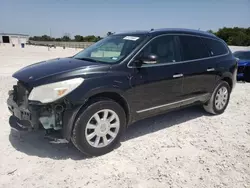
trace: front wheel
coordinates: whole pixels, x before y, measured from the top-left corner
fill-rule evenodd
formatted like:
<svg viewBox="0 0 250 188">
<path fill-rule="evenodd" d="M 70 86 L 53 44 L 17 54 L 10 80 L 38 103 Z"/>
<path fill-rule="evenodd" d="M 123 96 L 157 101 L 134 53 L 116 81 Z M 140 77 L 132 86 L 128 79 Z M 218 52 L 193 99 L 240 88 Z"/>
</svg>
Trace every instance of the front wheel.
<svg viewBox="0 0 250 188">
<path fill-rule="evenodd" d="M 224 81 L 221 81 L 215 89 L 209 101 L 205 104 L 203 106 L 206 111 L 212 114 L 222 114 L 225 110 L 226 109 L 229 102 L 230 97 L 231 89 L 228 83 Z"/>
<path fill-rule="evenodd" d="M 109 152 L 114 149 L 114 148 L 119 142 L 120 138 L 126 127 L 126 118 L 125 113 L 123 109 L 119 104 L 112 100 L 106 99 L 101 99 L 93 102 L 84 109 L 83 109 L 81 114 L 77 117 L 73 131 L 72 139 L 71 139 L 73 143 L 81 152 L 90 156 L 97 156 L 102 155 Z"/>
</svg>

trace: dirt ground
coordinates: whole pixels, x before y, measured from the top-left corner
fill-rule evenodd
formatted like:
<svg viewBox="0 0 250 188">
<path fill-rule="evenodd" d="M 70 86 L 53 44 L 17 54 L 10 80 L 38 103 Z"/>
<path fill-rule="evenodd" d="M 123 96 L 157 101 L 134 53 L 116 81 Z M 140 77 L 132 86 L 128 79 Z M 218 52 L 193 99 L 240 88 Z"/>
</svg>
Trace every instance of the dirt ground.
<svg viewBox="0 0 250 188">
<path fill-rule="evenodd" d="M 173 187 L 180 188 L 195 187 L 199 188 L 216 187 L 229 187 L 233 188 L 250 187 L 250 84 L 244 83 L 238 83 L 231 96 L 231 100 L 227 109 L 224 114 L 217 116 L 210 116 L 199 107 L 192 107 L 141 121 L 135 124 L 128 129 L 125 137 L 122 141 L 120 146 L 112 152 L 100 157 L 90 158 L 85 158 L 70 144 L 59 144 L 51 143 L 45 139 L 42 132 L 32 133 L 20 133 L 10 130 L 9 123 L 10 114 L 7 109 L 6 101 L 8 91 L 16 81 L 10 75 L 22 67 L 41 60 L 72 55 L 78 51 L 74 49 L 48 49 L 44 47 L 13 48 L 8 46 L 0 46 L 0 113 L 1 111 L 0 122 L 1 127 L 0 136 L 0 187 L 6 188 L 13 187 L 84 187 L 123 188 L 127 187 L 144 188 L 167 188 Z"/>
</svg>

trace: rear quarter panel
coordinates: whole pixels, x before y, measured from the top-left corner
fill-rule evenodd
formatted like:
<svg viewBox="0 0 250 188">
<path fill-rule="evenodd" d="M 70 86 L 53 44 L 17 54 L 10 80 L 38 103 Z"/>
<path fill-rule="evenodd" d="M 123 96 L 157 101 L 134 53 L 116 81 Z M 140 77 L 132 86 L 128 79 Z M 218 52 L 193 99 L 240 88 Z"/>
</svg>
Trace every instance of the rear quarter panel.
<svg viewBox="0 0 250 188">
<path fill-rule="evenodd" d="M 230 53 L 228 55 L 220 57 L 215 61 L 217 61 L 216 66 L 217 74 L 216 78 L 216 82 L 218 82 L 223 79 L 228 78 L 232 81 L 233 88 L 236 82 L 237 66 L 237 61 L 235 57 Z"/>
</svg>

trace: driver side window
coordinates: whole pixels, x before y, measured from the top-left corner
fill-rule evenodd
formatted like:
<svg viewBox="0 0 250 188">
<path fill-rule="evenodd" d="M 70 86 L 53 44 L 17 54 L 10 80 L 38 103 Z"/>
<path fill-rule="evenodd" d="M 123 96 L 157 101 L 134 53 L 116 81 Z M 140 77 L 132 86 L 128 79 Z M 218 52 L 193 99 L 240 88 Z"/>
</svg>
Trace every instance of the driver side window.
<svg viewBox="0 0 250 188">
<path fill-rule="evenodd" d="M 171 63 L 179 61 L 179 59 L 176 59 L 177 55 L 175 45 L 175 36 L 173 35 L 168 35 L 164 36 L 158 37 L 154 39 L 141 51 L 140 56 L 140 57 L 145 58 L 146 58 L 151 54 L 156 55 L 157 57 L 157 64 L 164 63 Z"/>
</svg>

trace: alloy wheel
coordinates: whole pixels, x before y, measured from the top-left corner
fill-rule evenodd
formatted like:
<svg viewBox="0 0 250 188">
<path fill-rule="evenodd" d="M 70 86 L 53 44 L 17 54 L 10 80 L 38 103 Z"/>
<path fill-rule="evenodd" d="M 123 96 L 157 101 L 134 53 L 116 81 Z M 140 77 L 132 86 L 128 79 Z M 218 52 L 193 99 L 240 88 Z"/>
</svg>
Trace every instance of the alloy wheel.
<svg viewBox="0 0 250 188">
<path fill-rule="evenodd" d="M 226 106 L 228 99 L 229 95 L 228 94 L 228 90 L 227 88 L 223 86 L 223 87 L 220 88 L 217 92 L 215 98 L 215 106 L 217 110 L 221 110 Z"/>
<path fill-rule="evenodd" d="M 87 141 L 92 147 L 99 148 L 104 147 L 108 145 L 116 138 L 120 128 L 120 121 L 118 115 L 112 110 L 108 109 L 104 109 L 95 113 L 89 120 L 86 127 L 85 132 L 85 136 Z"/>
</svg>

